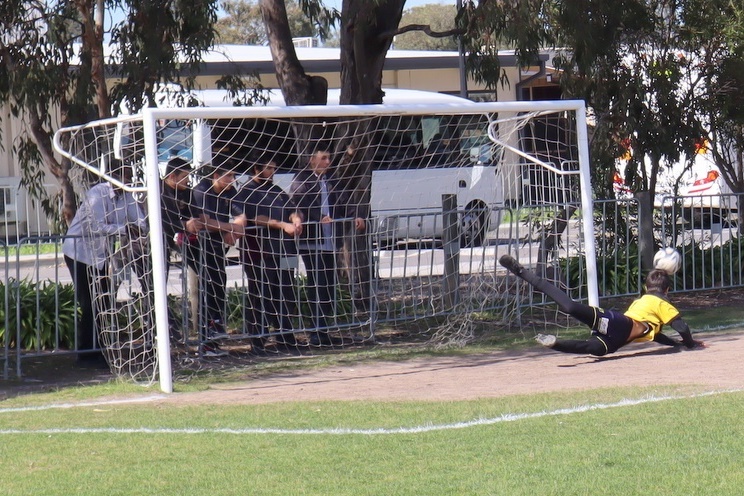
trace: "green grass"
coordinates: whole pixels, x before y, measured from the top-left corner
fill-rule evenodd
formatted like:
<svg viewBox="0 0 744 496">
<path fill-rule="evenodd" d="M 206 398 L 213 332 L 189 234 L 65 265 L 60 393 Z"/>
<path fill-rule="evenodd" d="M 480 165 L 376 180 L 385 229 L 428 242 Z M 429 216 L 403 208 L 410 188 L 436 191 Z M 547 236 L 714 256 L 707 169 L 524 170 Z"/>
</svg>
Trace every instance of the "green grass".
<svg viewBox="0 0 744 496">
<path fill-rule="evenodd" d="M 740 494 L 744 479 L 738 464 L 744 454 L 744 425 L 739 419 L 744 403 L 742 392 L 700 397 L 692 397 L 578 413 L 547 415 L 477 426 L 417 433 L 364 434 L 296 433 L 239 433 L 207 432 L 2 434 L 1 450 L 3 494 L 229 494 L 418 495 L 425 494 L 480 495 L 588 494 L 619 495 Z M 493 419 L 506 414 L 532 414 L 585 405 L 682 392 L 671 389 L 618 389 L 461 402 L 343 402 L 287 403 L 253 406 L 109 405 L 0 414 L 2 429 L 33 430 L 54 428 L 289 429 L 394 429 L 399 427 L 436 426 L 482 419 Z"/>
<path fill-rule="evenodd" d="M 32 410 L 19 408 L 160 394 L 156 385 L 148 388 L 115 381 L 102 385 L 62 389 L 52 393 L 17 396 L 0 402 L 0 486 L 3 494 L 149 495 L 153 494 L 268 495 L 564 495 L 587 494 L 618 495 L 739 495 L 744 483 L 739 461 L 744 455 L 744 424 L 739 420 L 744 403 L 744 392 L 696 396 L 691 386 L 606 389 L 454 402 L 304 402 L 257 405 L 101 404 L 93 406 Z M 241 381 L 306 368 L 350 365 L 378 359 L 393 360 L 477 352 L 482 348 L 437 351 L 424 348 L 393 347 L 311 357 L 300 361 L 270 361 L 251 367 L 200 373 L 175 379 L 177 392 L 204 390 L 218 382 Z M 720 309 L 684 311 L 692 329 L 718 329 L 744 321 L 744 309 Z M 499 333 L 488 344 L 489 349 L 532 347 L 532 332 Z M 644 399 L 672 394 L 676 399 L 576 412 L 578 406 L 616 403 L 624 399 Z M 491 418 L 493 422 L 432 429 L 427 432 L 374 432 L 383 429 L 448 426 Z M 69 429 L 150 429 L 154 432 L 73 432 Z M 562 337 L 587 337 L 586 328 L 560 329 Z M 370 430 L 365 433 L 338 433 L 339 429 Z M 512 421 L 493 420 L 512 414 Z M 574 413 L 555 413 L 564 408 Z M 704 341 L 706 332 L 696 332 Z M 282 432 L 260 432 L 271 428 Z"/>
<path fill-rule="evenodd" d="M 32 255 L 53 254 L 61 252 L 61 245 L 58 243 L 40 243 L 36 244 L 9 245 L 0 247 L 0 256 L 4 258 L 6 255 L 9 259 L 13 259 L 19 256 Z"/>
</svg>

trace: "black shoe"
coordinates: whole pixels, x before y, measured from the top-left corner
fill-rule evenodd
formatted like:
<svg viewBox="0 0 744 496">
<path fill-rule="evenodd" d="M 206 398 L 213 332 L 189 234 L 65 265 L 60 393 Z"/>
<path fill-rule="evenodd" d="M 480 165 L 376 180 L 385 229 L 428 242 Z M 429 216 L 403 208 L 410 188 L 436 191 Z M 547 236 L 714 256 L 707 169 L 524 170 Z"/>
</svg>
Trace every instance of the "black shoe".
<svg viewBox="0 0 744 496">
<path fill-rule="evenodd" d="M 313 334 L 312 334 L 309 340 L 309 345 L 318 347 L 323 346 L 342 346 L 344 341 L 340 338 L 332 337 L 326 333 L 318 332 Z"/>
<path fill-rule="evenodd" d="M 228 338 L 230 337 L 220 319 L 210 320 L 205 331 L 206 341 L 213 341 Z"/>
<path fill-rule="evenodd" d="M 178 344 L 183 343 L 184 339 L 182 334 L 179 329 L 178 329 L 174 327 L 169 327 L 169 333 L 170 339 L 172 344 Z"/>
<path fill-rule="evenodd" d="M 249 353 L 254 356 L 267 356 L 267 352 L 265 348 L 265 341 L 261 338 L 251 338 L 251 349 Z"/>
<path fill-rule="evenodd" d="M 509 254 L 505 254 L 500 257 L 499 263 L 509 271 L 514 274 L 520 277 L 525 269 Z"/>
</svg>

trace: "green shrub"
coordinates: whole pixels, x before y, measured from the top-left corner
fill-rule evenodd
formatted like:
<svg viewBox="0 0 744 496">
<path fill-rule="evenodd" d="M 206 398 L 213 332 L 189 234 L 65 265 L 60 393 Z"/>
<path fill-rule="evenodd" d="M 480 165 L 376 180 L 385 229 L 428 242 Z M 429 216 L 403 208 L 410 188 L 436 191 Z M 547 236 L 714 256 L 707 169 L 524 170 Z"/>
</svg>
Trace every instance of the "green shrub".
<svg viewBox="0 0 744 496">
<path fill-rule="evenodd" d="M 735 238 L 719 246 L 703 248 L 700 243 L 694 242 L 689 243 L 679 249 L 683 256 L 684 267 L 675 275 L 676 289 L 685 289 L 722 287 L 740 284 L 744 265 L 744 241 Z M 598 281 L 603 296 L 628 294 L 636 286 L 640 292 L 643 278 L 640 273 L 639 254 L 636 246 L 622 247 L 611 255 L 597 257 Z M 570 257 L 560 261 L 561 269 L 569 275 L 568 286 L 574 288 L 581 289 L 571 297 L 578 298 L 586 297 L 586 274 L 584 257 Z"/>
<path fill-rule="evenodd" d="M 0 341 L 11 347 L 20 346 L 24 350 L 54 349 L 58 347 L 70 347 L 74 346 L 75 326 L 75 314 L 74 291 L 71 284 L 63 285 L 49 281 L 39 282 L 31 282 L 27 280 L 16 280 L 11 278 L 5 283 L 0 282 L 0 297 L 3 301 L 0 305 Z M 20 325 L 20 340 L 17 331 Z"/>
<path fill-rule="evenodd" d="M 639 290 L 640 273 L 639 254 L 636 245 L 619 247 L 617 251 L 611 254 L 597 256 L 598 285 L 602 294 L 599 296 L 611 296 L 632 293 L 637 287 Z M 571 295 L 575 299 L 585 298 L 587 294 L 587 280 L 586 263 L 584 257 L 571 257 L 560 260 L 561 269 L 568 275 L 568 287 L 581 289 L 576 293 Z"/>
<path fill-rule="evenodd" d="M 699 243 L 693 242 L 689 243 L 682 248 L 684 267 L 676 276 L 683 279 L 677 282 L 683 282 L 685 288 L 695 288 L 725 286 L 739 283 L 741 278 L 744 254 L 744 244 L 740 238 L 734 238 L 721 245 L 703 249 Z"/>
</svg>

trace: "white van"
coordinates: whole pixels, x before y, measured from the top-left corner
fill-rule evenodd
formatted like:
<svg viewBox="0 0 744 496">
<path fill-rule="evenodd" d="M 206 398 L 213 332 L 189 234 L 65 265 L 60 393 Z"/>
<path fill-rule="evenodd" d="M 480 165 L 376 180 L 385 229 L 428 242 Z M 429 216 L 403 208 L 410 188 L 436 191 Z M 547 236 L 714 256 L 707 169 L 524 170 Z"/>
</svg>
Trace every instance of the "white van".
<svg viewBox="0 0 744 496">
<path fill-rule="evenodd" d="M 498 212 L 493 208 L 503 205 L 503 187 L 497 176 L 499 157 L 487 136 L 487 118 L 480 114 L 458 116 L 414 115 L 390 116 L 390 130 L 379 130 L 381 146 L 372 167 L 371 212 L 379 239 L 386 242 L 407 238 L 436 238 L 442 235 L 442 194 L 457 194 L 462 226 L 463 246 L 475 246 L 483 243 L 489 226 L 498 226 Z M 263 142 L 265 149 L 271 149 L 279 166 L 275 179 L 276 183 L 287 190 L 296 171 L 305 166 L 294 149 L 293 131 L 288 122 L 248 119 L 238 125 L 222 121 L 186 120 L 161 122 L 158 131 L 158 157 L 162 167 L 171 156 L 180 156 L 194 163 L 195 168 L 210 162 L 213 149 L 230 146 L 236 156 L 249 157 L 255 143 Z M 443 104 L 466 107 L 474 102 L 456 96 L 416 90 L 386 89 L 383 105 Z M 203 90 L 190 92 L 186 99 L 206 107 L 234 106 L 225 90 Z M 266 106 L 284 106 L 284 100 L 278 89 L 261 94 Z M 432 149 L 444 146 L 448 137 L 456 137 L 460 145 L 445 152 Z M 328 93 L 328 106 L 338 105 L 340 90 L 331 88 Z M 159 106 L 172 106 L 175 99 L 165 96 L 156 100 Z M 245 162 L 246 172 L 250 164 Z"/>
</svg>

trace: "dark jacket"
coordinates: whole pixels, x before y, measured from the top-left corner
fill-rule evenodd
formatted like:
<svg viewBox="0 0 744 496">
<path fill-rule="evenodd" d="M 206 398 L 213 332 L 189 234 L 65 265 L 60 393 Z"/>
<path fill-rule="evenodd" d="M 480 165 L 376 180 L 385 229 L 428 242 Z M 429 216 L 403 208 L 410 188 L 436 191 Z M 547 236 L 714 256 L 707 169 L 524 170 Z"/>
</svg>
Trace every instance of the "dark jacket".
<svg viewBox="0 0 744 496">
<path fill-rule="evenodd" d="M 231 204 L 237 192 L 236 188 L 230 188 L 218 194 L 214 191 L 212 181 L 206 178 L 194 187 L 193 194 L 193 201 L 197 209 L 213 220 L 225 223 L 230 222 L 231 212 Z M 222 243 L 222 234 L 216 231 L 212 232 L 207 231 L 206 237 L 215 242 Z"/>
<path fill-rule="evenodd" d="M 289 222 L 291 214 L 296 212 L 295 206 L 288 194 L 277 185 L 270 182 L 264 182 L 260 184 L 250 181 L 244 185 L 240 192 L 232 202 L 232 214 L 236 217 L 244 214 L 249 221 L 259 216 L 265 216 L 271 219 Z M 294 238 L 285 234 L 283 230 L 264 227 L 252 227 L 256 225 L 251 222 L 241 244 L 244 256 L 254 257 L 257 253 L 263 257 L 276 256 L 290 256 L 298 254 Z"/>
<path fill-rule="evenodd" d="M 178 249 L 174 237 L 179 233 L 185 233 L 185 223 L 191 218 L 198 217 L 201 213 L 194 200 L 192 189 L 181 190 L 177 190 L 164 183 L 162 185 L 161 198 L 163 231 L 167 244 L 172 249 Z"/>
<path fill-rule="evenodd" d="M 303 234 L 301 238 L 301 243 L 321 243 L 325 241 L 320 224 L 322 218 L 321 207 L 321 187 L 319 177 L 308 169 L 297 174 L 291 184 L 291 197 L 298 210 L 303 217 Z M 357 210 L 355 206 L 349 204 L 347 195 L 342 189 L 338 181 L 326 174 L 326 179 L 329 196 L 330 217 L 337 221 L 344 219 L 357 217 Z M 341 241 L 342 225 L 335 221 L 332 228 L 336 238 L 332 240 L 333 246 L 338 247 Z"/>
</svg>

